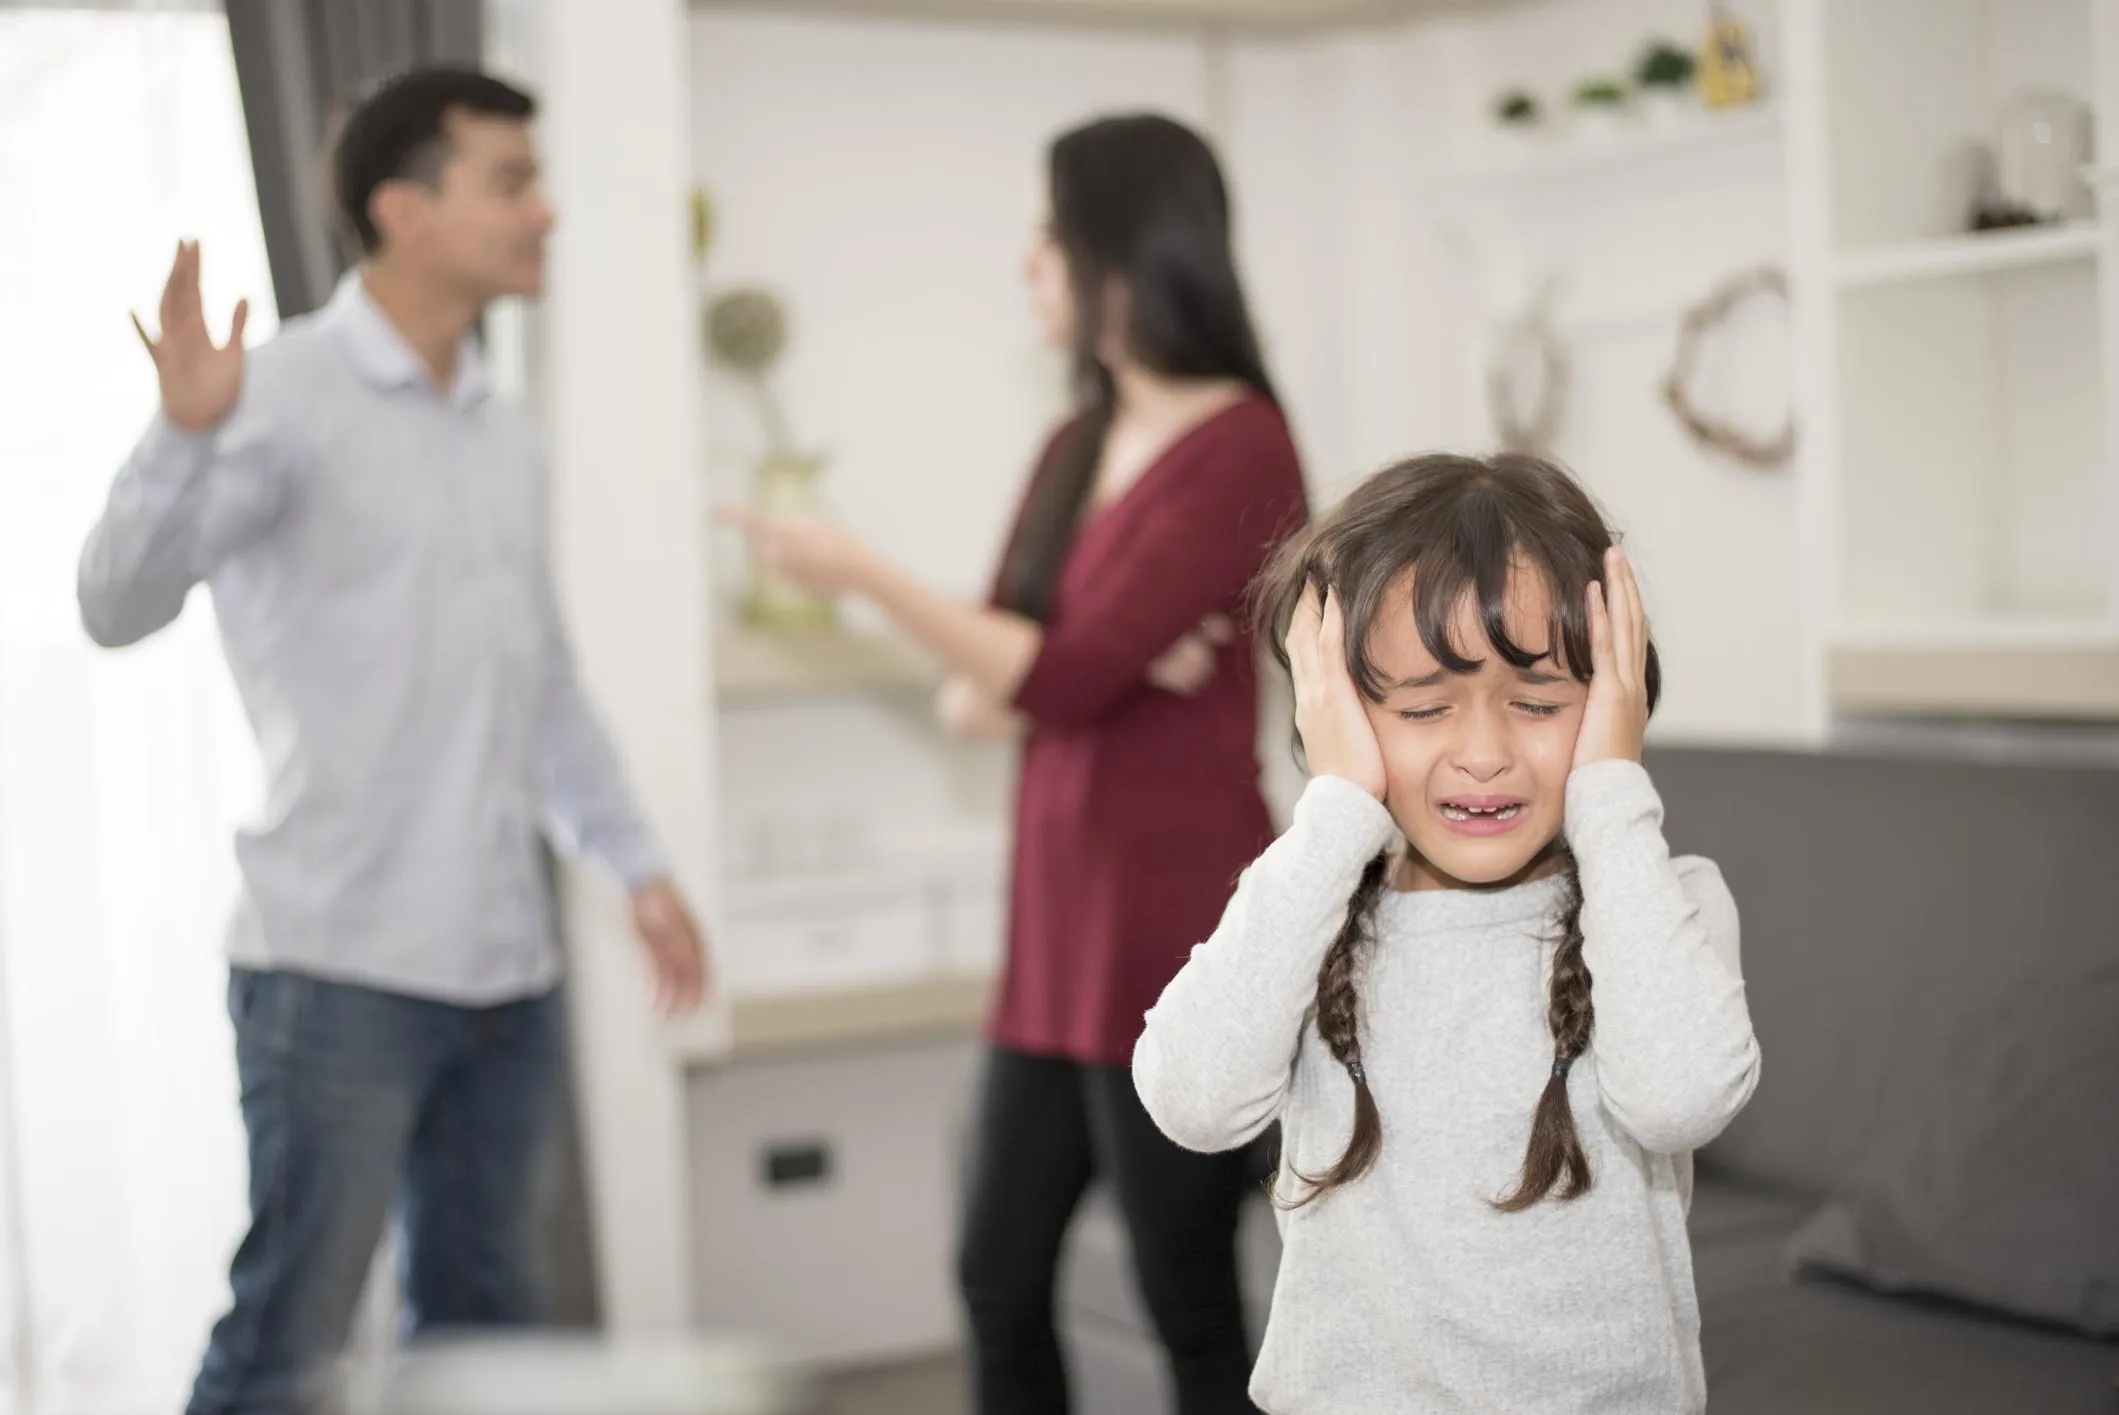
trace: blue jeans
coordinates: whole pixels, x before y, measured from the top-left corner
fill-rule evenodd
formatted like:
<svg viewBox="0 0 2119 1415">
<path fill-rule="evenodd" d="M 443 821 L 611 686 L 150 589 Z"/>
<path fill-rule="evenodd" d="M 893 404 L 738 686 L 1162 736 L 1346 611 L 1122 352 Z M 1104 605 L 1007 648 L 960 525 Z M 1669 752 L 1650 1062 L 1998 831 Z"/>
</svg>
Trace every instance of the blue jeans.
<svg viewBox="0 0 2119 1415">
<path fill-rule="evenodd" d="M 414 1336 L 452 1327 L 516 1325 L 538 1320 L 542 1307 L 537 1238 L 565 1088 L 563 1008 L 557 991 L 500 1006 L 466 1008 L 276 971 L 235 970 L 229 996 L 249 1153 L 251 1222 L 231 1266 L 232 1307 L 213 1330 L 187 1415 L 305 1415 L 326 1399 L 378 1243 L 395 1206 L 400 1225 L 406 1333 Z"/>
</svg>

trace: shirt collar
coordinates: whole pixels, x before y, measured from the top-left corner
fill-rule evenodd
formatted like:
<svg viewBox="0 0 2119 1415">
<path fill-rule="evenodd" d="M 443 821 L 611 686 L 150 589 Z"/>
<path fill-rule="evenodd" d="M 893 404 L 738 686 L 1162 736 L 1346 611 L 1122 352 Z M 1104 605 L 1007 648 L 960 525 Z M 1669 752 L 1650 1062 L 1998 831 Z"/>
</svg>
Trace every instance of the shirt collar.
<svg viewBox="0 0 2119 1415">
<path fill-rule="evenodd" d="M 428 372 L 417 354 L 370 297 L 357 269 L 344 273 L 323 315 L 360 375 L 377 388 L 432 387 Z M 476 339 L 467 334 L 458 351 L 456 375 L 445 401 L 460 409 L 474 407 L 490 393 L 490 383 Z"/>
</svg>

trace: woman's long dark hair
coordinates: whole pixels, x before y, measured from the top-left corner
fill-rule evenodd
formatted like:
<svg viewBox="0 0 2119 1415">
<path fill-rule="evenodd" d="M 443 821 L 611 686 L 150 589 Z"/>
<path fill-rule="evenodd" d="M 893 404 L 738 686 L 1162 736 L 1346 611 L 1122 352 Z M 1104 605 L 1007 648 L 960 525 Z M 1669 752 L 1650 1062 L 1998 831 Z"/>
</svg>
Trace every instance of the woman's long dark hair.
<svg viewBox="0 0 2119 1415">
<path fill-rule="evenodd" d="M 1587 683 L 1592 663 L 1586 592 L 1600 578 L 1613 535 L 1591 498 L 1563 469 L 1538 457 L 1511 453 L 1489 459 L 1444 455 L 1416 457 L 1382 471 L 1281 550 L 1258 582 L 1259 632 L 1284 669 L 1289 665 L 1284 640 L 1303 592 L 1311 583 L 1332 593 L 1344 609 L 1347 671 L 1361 692 L 1381 702 L 1387 687 L 1367 650 L 1371 630 L 1383 613 L 1410 612 L 1427 651 L 1450 672 L 1470 673 L 1480 661 L 1450 639 L 1450 622 L 1468 597 L 1492 650 L 1513 666 L 1528 667 L 1548 645 L 1567 672 Z M 1557 945 L 1546 1006 L 1556 1065 L 1536 1104 L 1521 1174 L 1495 1207 L 1518 1213 L 1552 1194 L 1565 1201 L 1588 1191 L 1593 1179 L 1570 1109 L 1565 1072 L 1589 1045 L 1594 1019 L 1590 975 L 1582 956 L 1580 881 L 1572 859 L 1556 841 L 1566 876 L 1554 932 Z M 1319 1037 L 1355 1078 L 1354 1125 L 1345 1153 L 1320 1176 L 1296 1174 L 1308 1187 L 1295 1208 L 1365 1174 L 1381 1152 L 1381 1119 L 1361 1066 L 1358 981 L 1374 939 L 1375 910 L 1386 884 L 1387 856 L 1380 855 L 1363 870 L 1341 928 L 1320 967 L 1313 1015 Z M 1510 579 L 1525 572 L 1543 577 L 1552 605 L 1545 646 L 1516 644 L 1506 632 Z M 1660 660 L 1651 642 L 1644 671 L 1651 710 L 1660 694 Z"/>
<path fill-rule="evenodd" d="M 1107 292 L 1114 280 L 1126 291 L 1124 346 L 1143 366 L 1166 377 L 1239 380 L 1268 397 L 1273 396 L 1234 263 L 1228 195 L 1218 163 L 1205 140 L 1184 125 L 1159 115 L 1103 118 L 1060 135 L 1050 147 L 1047 164 L 1053 239 L 1063 255 L 1074 299 L 1072 374 L 1078 414 L 1036 475 L 999 577 L 1000 603 L 1041 622 L 1048 616 L 1059 569 L 1081 518 L 1116 410 L 1113 377 L 1101 360 Z"/>
</svg>

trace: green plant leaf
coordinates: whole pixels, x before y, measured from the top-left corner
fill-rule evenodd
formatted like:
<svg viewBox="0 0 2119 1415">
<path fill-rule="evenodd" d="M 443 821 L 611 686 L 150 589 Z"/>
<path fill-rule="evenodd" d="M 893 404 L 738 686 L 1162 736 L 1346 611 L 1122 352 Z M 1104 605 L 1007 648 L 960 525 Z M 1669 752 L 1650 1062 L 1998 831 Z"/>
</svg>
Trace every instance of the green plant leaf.
<svg viewBox="0 0 2119 1415">
<path fill-rule="evenodd" d="M 1542 116 L 1541 107 L 1536 97 L 1527 91 L 1518 89 L 1509 91 L 1496 100 L 1494 112 L 1497 120 L 1505 124 L 1528 124 L 1537 122 Z"/>
<path fill-rule="evenodd" d="M 1635 64 L 1634 81 L 1641 89 L 1664 89 L 1685 87 L 1693 81 L 1696 63 L 1692 53 L 1665 39 L 1655 39 L 1645 46 Z"/>
</svg>

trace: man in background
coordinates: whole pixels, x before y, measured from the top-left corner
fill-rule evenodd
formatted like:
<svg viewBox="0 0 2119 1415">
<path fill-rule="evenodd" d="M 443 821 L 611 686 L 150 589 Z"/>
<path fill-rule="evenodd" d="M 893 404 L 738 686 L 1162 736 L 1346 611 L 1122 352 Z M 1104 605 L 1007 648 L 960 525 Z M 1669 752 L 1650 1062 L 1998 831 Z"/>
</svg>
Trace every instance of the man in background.
<svg viewBox="0 0 2119 1415">
<path fill-rule="evenodd" d="M 408 1329 L 519 1324 L 539 1318 L 539 1182 L 566 1098 L 560 970 L 541 841 L 599 861 L 625 885 L 665 1011 L 693 1009 L 707 986 L 703 946 L 579 683 L 550 580 L 544 455 L 526 419 L 492 395 L 473 332 L 490 301 L 539 291 L 552 216 L 540 189 L 529 96 L 475 70 L 426 68 L 390 80 L 348 113 L 333 158 L 334 197 L 363 254 L 328 304 L 246 358 L 240 303 L 226 344 L 214 343 L 201 306 L 198 246 L 178 247 L 152 339 L 162 408 L 115 482 L 80 560 L 83 625 L 100 645 L 127 646 L 173 622 L 193 586 L 204 582 L 267 772 L 263 818 L 236 842 L 244 889 L 230 933 L 230 999 L 250 1163 L 251 1223 L 231 1266 L 233 1305 L 212 1331 L 189 1415 L 294 1415 L 323 1402 L 386 1220 L 398 1206 Z"/>
</svg>

